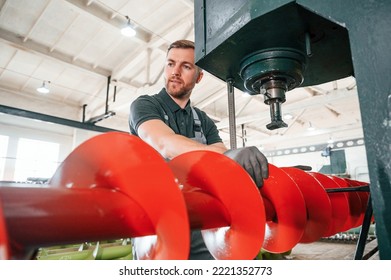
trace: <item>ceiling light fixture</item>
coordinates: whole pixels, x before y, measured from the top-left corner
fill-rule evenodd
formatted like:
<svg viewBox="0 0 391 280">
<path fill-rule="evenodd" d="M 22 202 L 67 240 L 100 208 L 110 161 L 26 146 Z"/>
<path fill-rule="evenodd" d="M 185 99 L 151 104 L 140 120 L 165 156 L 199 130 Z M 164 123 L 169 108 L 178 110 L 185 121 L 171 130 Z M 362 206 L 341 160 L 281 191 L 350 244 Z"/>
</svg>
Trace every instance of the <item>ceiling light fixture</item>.
<svg viewBox="0 0 391 280">
<path fill-rule="evenodd" d="M 309 127 L 306 129 L 309 131 L 314 131 L 315 129 L 315 127 L 313 127 L 311 122 L 309 122 Z"/>
<path fill-rule="evenodd" d="M 289 113 L 285 113 L 287 114 L 284 114 L 283 118 L 287 120 L 293 119 L 293 115 Z"/>
<path fill-rule="evenodd" d="M 45 82 L 44 80 L 42 86 L 37 88 L 36 90 L 40 93 L 46 94 L 50 92 L 49 88 L 46 85 L 46 80 Z M 47 82 L 48 83 L 50 83 L 50 81 Z"/>
<path fill-rule="evenodd" d="M 127 16 L 126 15 L 127 22 L 126 26 L 121 29 L 121 34 L 128 37 L 132 37 L 136 35 L 136 31 L 135 30 L 131 24 L 130 22 L 130 18 Z"/>
<path fill-rule="evenodd" d="M 113 111 L 109 111 L 104 114 L 94 117 L 87 121 L 86 123 L 92 124 L 96 124 L 96 123 L 104 120 L 108 118 L 110 118 L 116 115 L 117 114 Z"/>
</svg>

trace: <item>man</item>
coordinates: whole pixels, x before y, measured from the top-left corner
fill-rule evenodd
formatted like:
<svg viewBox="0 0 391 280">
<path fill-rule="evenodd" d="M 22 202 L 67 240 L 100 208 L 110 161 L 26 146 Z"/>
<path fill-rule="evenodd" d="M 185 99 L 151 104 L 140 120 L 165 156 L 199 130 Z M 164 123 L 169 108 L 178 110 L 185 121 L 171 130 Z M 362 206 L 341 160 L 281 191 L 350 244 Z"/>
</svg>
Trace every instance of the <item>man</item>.
<svg viewBox="0 0 391 280">
<path fill-rule="evenodd" d="M 195 65 L 194 50 L 194 43 L 187 40 L 180 40 L 171 44 L 168 49 L 164 71 L 165 87 L 157 94 L 152 96 L 144 95 L 139 97 L 131 104 L 129 121 L 131 133 L 138 136 L 158 151 L 162 156 L 168 160 L 187 152 L 198 150 L 207 150 L 225 154 L 239 163 L 249 174 L 254 180 L 258 187 L 262 187 L 263 179 L 268 177 L 268 163 L 266 158 L 256 147 L 248 147 L 235 150 L 228 150 L 222 142 L 215 124 L 203 111 L 190 106 L 190 96 L 195 85 L 200 82 L 203 76 L 202 70 Z M 193 231 L 190 259 L 213 259 L 203 242 L 200 231 Z"/>
</svg>

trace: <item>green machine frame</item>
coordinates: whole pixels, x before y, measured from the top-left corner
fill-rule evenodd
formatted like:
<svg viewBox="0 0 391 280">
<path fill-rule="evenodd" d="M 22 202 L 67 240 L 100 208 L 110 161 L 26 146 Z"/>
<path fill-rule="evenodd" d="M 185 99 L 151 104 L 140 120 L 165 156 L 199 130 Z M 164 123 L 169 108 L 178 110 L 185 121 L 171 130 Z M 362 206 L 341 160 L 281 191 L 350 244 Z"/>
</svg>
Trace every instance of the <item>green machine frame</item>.
<svg viewBox="0 0 391 280">
<path fill-rule="evenodd" d="M 271 122 L 267 128 L 274 129 L 285 126 L 281 118 L 281 105 L 285 100 L 285 93 L 293 88 L 319 84 L 351 76 L 355 77 L 357 85 L 369 171 L 371 200 L 375 219 L 380 259 L 391 259 L 391 77 L 391 57 L 390 53 L 391 39 L 391 1 L 387 0 L 370 1 L 366 0 L 304 0 L 300 1 L 274 0 L 195 0 L 195 26 L 196 64 L 215 76 L 241 90 L 254 94 L 265 94 L 265 103 L 271 106 Z"/>
</svg>

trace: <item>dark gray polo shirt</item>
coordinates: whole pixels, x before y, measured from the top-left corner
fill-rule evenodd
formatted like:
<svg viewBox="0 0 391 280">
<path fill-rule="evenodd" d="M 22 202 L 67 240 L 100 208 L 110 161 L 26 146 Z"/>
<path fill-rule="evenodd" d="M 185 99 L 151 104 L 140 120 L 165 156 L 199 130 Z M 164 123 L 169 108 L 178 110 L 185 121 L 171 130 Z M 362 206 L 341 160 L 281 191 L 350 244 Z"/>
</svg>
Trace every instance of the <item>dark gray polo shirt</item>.
<svg viewBox="0 0 391 280">
<path fill-rule="evenodd" d="M 158 94 L 151 96 L 147 95 L 143 95 L 137 98 L 131 105 L 129 118 L 130 132 L 134 135 L 138 135 L 137 131 L 139 126 L 146 121 L 154 119 L 159 119 L 165 122 L 176 133 L 190 138 L 194 138 L 194 119 L 190 105 L 190 101 L 183 110 L 178 104 L 177 105 L 168 94 L 164 88 Z M 222 142 L 215 124 L 205 113 L 197 108 L 194 108 L 196 111 L 201 122 L 202 129 L 205 135 L 208 145 L 212 144 Z M 164 115 L 168 115 L 168 120 L 167 122 Z"/>
<path fill-rule="evenodd" d="M 176 133 L 191 138 L 195 138 L 194 127 L 194 117 L 190 105 L 190 101 L 183 109 L 173 101 L 164 88 L 158 94 L 151 96 L 147 95 L 143 95 L 139 97 L 131 104 L 129 120 L 130 130 L 133 135 L 138 135 L 137 131 L 139 126 L 146 121 L 154 119 L 159 119 L 165 122 Z M 196 230 L 191 232 L 191 246 L 189 259 L 194 260 L 210 260 L 214 259 L 204 244 L 200 230 Z M 197 108 L 194 108 L 201 122 L 202 129 L 206 138 L 207 144 L 212 144 L 222 142 L 215 124 L 205 113 Z"/>
</svg>

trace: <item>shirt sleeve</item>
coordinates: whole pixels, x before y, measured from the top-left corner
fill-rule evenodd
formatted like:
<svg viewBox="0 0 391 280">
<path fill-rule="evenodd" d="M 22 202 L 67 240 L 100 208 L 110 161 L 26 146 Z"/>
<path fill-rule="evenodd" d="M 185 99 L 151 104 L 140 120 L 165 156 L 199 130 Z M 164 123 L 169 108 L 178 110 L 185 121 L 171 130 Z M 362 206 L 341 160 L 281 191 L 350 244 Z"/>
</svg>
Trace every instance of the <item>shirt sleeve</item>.
<svg viewBox="0 0 391 280">
<path fill-rule="evenodd" d="M 139 97 L 134 101 L 133 101 L 130 107 L 129 121 L 130 131 L 133 135 L 138 135 L 137 131 L 140 125 L 146 121 L 155 119 L 159 119 L 164 121 L 164 116 L 159 108 L 155 104 L 151 99 L 154 97 L 147 95 L 143 95 Z"/>
</svg>

